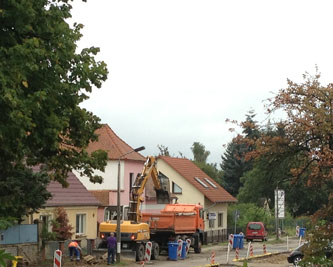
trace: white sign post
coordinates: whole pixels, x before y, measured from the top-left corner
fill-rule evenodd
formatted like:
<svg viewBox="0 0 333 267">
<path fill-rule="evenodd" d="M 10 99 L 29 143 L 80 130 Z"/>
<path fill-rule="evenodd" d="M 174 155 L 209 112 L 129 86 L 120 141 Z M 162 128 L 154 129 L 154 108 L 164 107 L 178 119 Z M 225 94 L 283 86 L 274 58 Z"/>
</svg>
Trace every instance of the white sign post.
<svg viewBox="0 0 333 267">
<path fill-rule="evenodd" d="M 280 219 L 284 219 L 285 217 L 285 194 L 284 190 L 282 190 L 278 189 L 280 190 L 275 190 L 275 217 L 279 216 L 277 217 Z"/>
</svg>

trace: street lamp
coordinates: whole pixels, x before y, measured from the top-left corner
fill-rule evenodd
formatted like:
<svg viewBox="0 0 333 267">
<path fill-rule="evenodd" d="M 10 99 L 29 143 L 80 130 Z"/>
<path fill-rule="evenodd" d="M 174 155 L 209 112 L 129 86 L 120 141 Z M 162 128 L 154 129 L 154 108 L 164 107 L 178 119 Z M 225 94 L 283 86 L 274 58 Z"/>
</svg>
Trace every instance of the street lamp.
<svg viewBox="0 0 333 267">
<path fill-rule="evenodd" d="M 122 157 L 131 153 L 141 151 L 145 149 L 144 145 L 140 147 L 126 153 L 122 155 L 118 158 L 118 167 L 117 186 L 117 250 L 116 259 L 117 263 L 120 263 L 121 243 L 121 239 L 120 224 L 120 213 L 121 215 L 120 206 L 120 161 Z"/>
</svg>

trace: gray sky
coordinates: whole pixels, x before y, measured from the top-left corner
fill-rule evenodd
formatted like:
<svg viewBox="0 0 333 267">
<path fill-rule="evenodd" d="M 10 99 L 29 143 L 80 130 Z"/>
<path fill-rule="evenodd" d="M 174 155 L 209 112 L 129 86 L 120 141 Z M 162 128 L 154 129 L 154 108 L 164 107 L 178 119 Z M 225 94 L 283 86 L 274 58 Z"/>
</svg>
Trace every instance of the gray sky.
<svg viewBox="0 0 333 267">
<path fill-rule="evenodd" d="M 207 162 L 220 163 L 224 151 L 223 144 L 227 144 L 235 134 L 228 131 L 232 125 L 225 123 L 226 118 L 242 120 L 250 109 L 254 109 L 260 122 L 264 120 L 263 100 L 274 95 L 281 88 L 286 87 L 286 79 L 290 78 L 295 81 L 300 81 L 304 72 L 314 73 L 316 64 L 322 74 L 322 84 L 333 81 L 330 77 L 333 69 L 333 15 L 333 1 L 299 1 L 205 0 L 169 0 L 165 1 L 153 0 L 148 1 L 132 0 L 90 0 L 86 3 L 75 0 L 72 11 L 73 21 L 79 22 L 85 25 L 82 39 L 79 44 L 80 48 L 95 46 L 102 48 L 97 59 L 106 61 L 109 71 L 109 77 L 100 89 L 93 92 L 90 99 L 82 105 L 97 115 L 106 123 L 126 142 L 134 148 L 143 145 L 147 148 L 141 153 L 146 156 L 158 154 L 157 144 L 167 146 L 172 155 L 178 156 L 179 151 L 189 158 L 193 158 L 190 148 L 194 142 L 201 142 L 211 153 Z"/>
</svg>

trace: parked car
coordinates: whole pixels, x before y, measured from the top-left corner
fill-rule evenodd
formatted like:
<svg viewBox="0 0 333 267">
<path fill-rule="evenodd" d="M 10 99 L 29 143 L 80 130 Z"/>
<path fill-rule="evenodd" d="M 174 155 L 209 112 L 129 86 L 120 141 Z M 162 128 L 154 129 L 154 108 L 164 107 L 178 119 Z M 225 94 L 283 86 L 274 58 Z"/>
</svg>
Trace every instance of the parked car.
<svg viewBox="0 0 333 267">
<path fill-rule="evenodd" d="M 253 241 L 255 239 L 259 239 L 263 241 L 267 241 L 267 232 L 263 223 L 261 222 L 249 222 L 247 225 L 246 230 L 245 237 L 248 242 L 251 241 Z"/>
<path fill-rule="evenodd" d="M 295 266 L 298 266 L 299 262 L 303 259 L 306 248 L 310 245 L 309 244 L 308 242 L 305 242 L 292 251 L 287 258 L 287 261 Z M 332 241 L 324 248 L 325 255 L 327 258 L 331 258 L 333 255 L 333 241 Z"/>
</svg>

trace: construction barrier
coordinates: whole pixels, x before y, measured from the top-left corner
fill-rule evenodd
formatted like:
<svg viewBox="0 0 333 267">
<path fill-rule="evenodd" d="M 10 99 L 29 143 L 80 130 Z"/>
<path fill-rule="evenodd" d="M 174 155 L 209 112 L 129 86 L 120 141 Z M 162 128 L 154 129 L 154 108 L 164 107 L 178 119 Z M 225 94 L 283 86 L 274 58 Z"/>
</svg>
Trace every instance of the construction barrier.
<svg viewBox="0 0 333 267">
<path fill-rule="evenodd" d="M 227 251 L 227 258 L 226 263 L 229 264 L 229 257 L 231 246 L 228 242 Z"/>
<path fill-rule="evenodd" d="M 229 236 L 229 245 L 232 249 L 233 248 L 234 236 L 235 235 L 231 234 Z"/>
<path fill-rule="evenodd" d="M 149 262 L 151 258 L 152 245 L 152 241 L 151 243 L 150 241 L 146 243 L 146 247 L 144 259 L 145 262 Z"/>
<path fill-rule="evenodd" d="M 210 262 L 210 264 L 215 264 L 215 252 L 213 251 L 211 255 Z"/>
<path fill-rule="evenodd" d="M 250 254 L 249 252 L 250 257 L 253 257 L 254 255 L 253 250 L 253 246 L 251 241 L 250 244 Z"/>
<path fill-rule="evenodd" d="M 187 257 L 191 243 L 191 239 L 187 239 L 186 242 L 186 257 Z"/>
<path fill-rule="evenodd" d="M 238 260 L 239 258 L 239 248 L 238 247 L 236 248 L 235 259 Z"/>
<path fill-rule="evenodd" d="M 180 258 L 181 258 L 182 251 L 182 247 L 183 241 L 184 240 L 178 239 L 177 243 L 178 243 L 177 253 L 177 257 Z"/>
<path fill-rule="evenodd" d="M 266 254 L 267 254 L 266 248 L 266 244 L 264 242 L 263 247 L 263 253 Z"/>
<path fill-rule="evenodd" d="M 56 267 L 61 267 L 62 251 L 60 250 L 55 250 L 54 255 L 54 262 L 53 266 Z"/>
</svg>

